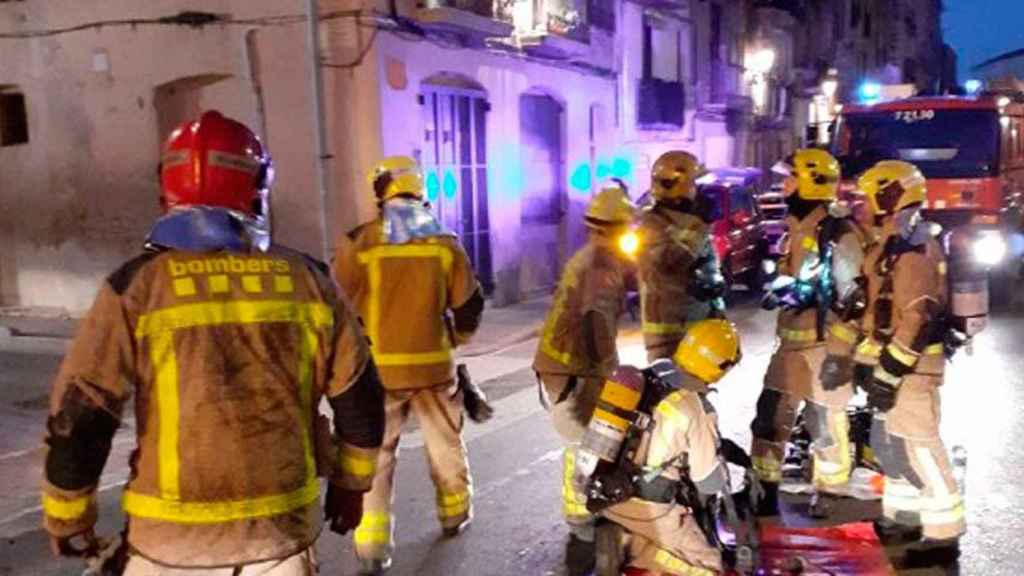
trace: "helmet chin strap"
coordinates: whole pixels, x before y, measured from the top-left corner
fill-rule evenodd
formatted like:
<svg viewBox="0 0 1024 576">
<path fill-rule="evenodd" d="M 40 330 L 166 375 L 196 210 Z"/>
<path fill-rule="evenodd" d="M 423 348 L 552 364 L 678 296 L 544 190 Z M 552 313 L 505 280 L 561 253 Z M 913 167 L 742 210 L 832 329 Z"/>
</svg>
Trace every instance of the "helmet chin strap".
<svg viewBox="0 0 1024 576">
<path fill-rule="evenodd" d="M 823 204 L 821 201 L 807 200 L 799 196 L 798 192 L 795 192 L 786 198 L 786 203 L 789 213 L 802 220 L 808 216 L 814 209 Z"/>
</svg>

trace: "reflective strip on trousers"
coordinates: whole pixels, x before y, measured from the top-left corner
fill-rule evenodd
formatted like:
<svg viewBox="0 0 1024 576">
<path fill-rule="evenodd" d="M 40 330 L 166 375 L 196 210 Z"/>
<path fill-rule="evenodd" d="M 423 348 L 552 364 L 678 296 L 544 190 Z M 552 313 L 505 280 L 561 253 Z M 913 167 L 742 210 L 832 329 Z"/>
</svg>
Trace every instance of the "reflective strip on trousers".
<svg viewBox="0 0 1024 576">
<path fill-rule="evenodd" d="M 839 486 L 849 481 L 851 470 L 851 461 L 849 441 L 849 423 L 845 411 L 838 411 L 833 416 L 833 421 L 830 426 L 831 434 L 836 439 L 836 445 L 829 448 L 828 451 L 838 454 L 839 461 L 830 461 L 823 456 L 826 450 L 815 449 L 814 454 L 813 483 L 817 486 L 830 487 Z"/>
<path fill-rule="evenodd" d="M 902 346 L 899 342 L 894 340 L 887 345 L 885 349 L 895 359 L 901 364 L 906 367 L 911 368 L 917 363 L 919 356 L 918 354 Z"/>
<path fill-rule="evenodd" d="M 367 335 L 373 349 L 373 357 L 377 366 L 409 366 L 439 364 L 452 361 L 452 352 L 447 330 L 442 330 L 437 350 L 419 353 L 383 353 L 378 348 L 382 341 L 380 337 L 380 315 L 381 305 L 380 296 L 382 276 L 379 260 L 391 258 L 422 259 L 439 259 L 446 278 L 451 268 L 453 257 L 451 250 L 447 246 L 439 244 L 402 244 L 400 245 L 379 245 L 358 254 L 358 261 L 367 266 L 369 284 L 366 325 Z M 440 298 L 445 299 L 446 290 L 440 290 Z M 443 310 L 446 304 L 442 299 L 439 306 Z"/>
<path fill-rule="evenodd" d="M 655 555 L 655 562 L 665 569 L 674 574 L 689 576 L 714 576 L 715 572 L 700 567 L 694 566 L 678 558 L 672 554 L 664 550 L 659 549 Z"/>
<path fill-rule="evenodd" d="M 76 520 L 85 516 L 94 501 L 95 496 L 91 494 L 84 496 L 67 500 L 56 498 L 44 493 L 42 496 L 42 507 L 46 515 L 52 518 L 65 521 Z"/>
<path fill-rule="evenodd" d="M 392 522 L 391 515 L 386 512 L 379 512 L 365 511 L 363 515 L 360 523 L 354 532 L 353 537 L 354 543 L 358 546 L 366 546 L 370 547 L 377 546 L 386 547 L 391 545 L 392 537 Z"/>
<path fill-rule="evenodd" d="M 573 523 L 589 522 L 593 515 L 586 509 L 586 497 L 576 492 L 573 485 L 573 477 L 575 473 L 575 446 L 564 449 L 563 456 L 563 484 L 562 488 L 563 514 L 568 522 Z"/>
<path fill-rule="evenodd" d="M 781 465 L 780 461 L 771 455 L 765 455 L 763 456 L 752 456 L 753 469 L 758 478 L 763 481 L 775 483 L 781 482 L 782 476 Z"/>
<path fill-rule="evenodd" d="M 471 507 L 471 492 L 467 490 L 456 493 L 445 493 L 438 490 L 437 497 L 438 515 L 442 521 L 467 515 Z"/>
<path fill-rule="evenodd" d="M 799 342 L 803 343 L 816 341 L 818 338 L 817 331 L 813 329 L 805 330 L 778 329 L 778 335 L 783 341 L 790 342 Z"/>
<path fill-rule="evenodd" d="M 180 523 L 213 523 L 282 514 L 302 508 L 317 498 L 318 486 L 308 415 L 312 408 L 312 361 L 320 342 L 317 329 L 333 326 L 333 310 L 325 304 L 267 300 L 252 301 L 201 302 L 162 309 L 140 317 L 136 332 L 137 337 L 149 339 L 150 354 L 155 373 L 155 400 L 158 414 L 157 430 L 159 495 L 152 495 L 126 490 L 122 501 L 125 511 L 131 515 Z M 303 486 L 290 492 L 230 501 L 182 501 L 180 486 L 180 459 L 179 446 L 180 410 L 178 362 L 174 345 L 174 335 L 177 330 L 196 327 L 265 323 L 287 323 L 299 325 L 301 339 L 297 370 L 299 379 L 300 415 L 302 428 L 307 431 L 302 438 L 307 477 Z"/>
<path fill-rule="evenodd" d="M 848 344 L 853 344 L 857 341 L 858 335 L 856 331 L 841 323 L 837 322 L 832 324 L 830 329 L 830 333 L 839 340 Z"/>
</svg>

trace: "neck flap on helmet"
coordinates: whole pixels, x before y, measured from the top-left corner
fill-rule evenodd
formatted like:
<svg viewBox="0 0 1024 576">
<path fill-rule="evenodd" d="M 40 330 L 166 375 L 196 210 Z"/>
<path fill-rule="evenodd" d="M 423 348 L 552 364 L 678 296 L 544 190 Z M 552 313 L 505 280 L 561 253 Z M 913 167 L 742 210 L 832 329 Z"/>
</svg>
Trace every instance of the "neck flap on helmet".
<svg viewBox="0 0 1024 576">
<path fill-rule="evenodd" d="M 157 221 L 146 240 L 146 245 L 179 250 L 201 252 L 210 252 L 222 250 L 235 251 L 248 251 L 254 248 L 265 252 L 269 248 L 270 240 L 269 233 L 257 221 L 238 212 L 223 208 L 200 206 L 190 206 L 173 209 Z"/>
<path fill-rule="evenodd" d="M 391 244 L 403 244 L 421 238 L 441 236 L 456 236 L 443 226 L 425 204 L 418 199 L 398 197 L 384 202 L 381 211 L 384 239 Z"/>
</svg>

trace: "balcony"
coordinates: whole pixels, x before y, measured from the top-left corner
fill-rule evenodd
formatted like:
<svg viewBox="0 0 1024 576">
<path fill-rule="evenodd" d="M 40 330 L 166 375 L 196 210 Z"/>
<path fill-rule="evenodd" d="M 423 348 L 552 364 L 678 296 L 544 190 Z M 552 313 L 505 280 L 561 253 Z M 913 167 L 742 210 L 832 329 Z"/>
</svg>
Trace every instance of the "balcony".
<svg viewBox="0 0 1024 576">
<path fill-rule="evenodd" d="M 425 28 L 441 31 L 470 33 L 484 37 L 500 37 L 509 36 L 514 29 L 512 22 L 496 9 L 497 2 L 493 0 L 419 0 L 414 17 L 418 23 Z"/>
<path fill-rule="evenodd" d="M 685 88 L 683 83 L 679 82 L 666 81 L 655 78 L 640 79 L 638 85 L 637 110 L 637 125 L 644 129 L 677 129 L 682 128 L 685 122 Z"/>
</svg>

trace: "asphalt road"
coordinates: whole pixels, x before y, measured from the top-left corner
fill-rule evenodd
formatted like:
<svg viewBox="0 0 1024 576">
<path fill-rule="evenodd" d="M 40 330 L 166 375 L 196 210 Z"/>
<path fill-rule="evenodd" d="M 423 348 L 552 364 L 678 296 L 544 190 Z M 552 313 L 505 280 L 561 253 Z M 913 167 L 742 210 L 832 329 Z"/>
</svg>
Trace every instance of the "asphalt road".
<svg viewBox="0 0 1024 576">
<path fill-rule="evenodd" d="M 434 514 L 433 495 L 420 438 L 414 429 L 403 438 L 398 474 L 396 503 L 398 548 L 392 575 L 557 575 L 560 571 L 564 531 L 560 518 L 558 441 L 537 401 L 532 372 L 528 368 L 535 342 L 528 342 L 487 357 L 473 359 L 471 369 L 498 404 L 498 416 L 484 426 L 468 424 L 466 434 L 475 485 L 475 523 L 459 539 L 442 540 Z M 1018 575 L 1024 568 L 1024 484 L 1020 476 L 1024 471 L 1024 357 L 1019 350 L 1024 339 L 1022 313 L 999 314 L 976 344 L 973 356 L 961 354 L 949 370 L 944 395 L 943 433 L 949 447 L 959 444 L 968 449 L 967 500 L 970 530 L 964 540 L 961 566 L 945 570 L 898 572 L 904 574 Z M 82 572 L 78 562 L 51 559 L 40 527 L 38 489 L 42 460 L 40 445 L 49 383 L 66 343 L 58 340 L 16 339 L 0 343 L 0 568 L 0 576 L 17 574 L 70 575 Z M 733 312 L 743 338 L 744 360 L 720 386 L 713 400 L 719 411 L 723 434 L 746 446 L 749 441 L 748 426 L 772 345 L 773 316 L 742 305 Z M 119 433 L 101 485 L 101 532 L 113 533 L 120 526 L 119 496 L 132 446 L 133 423 L 129 420 Z M 318 544 L 322 574 L 353 574 L 356 568 L 348 540 L 326 532 Z M 628 332 L 619 344 L 624 362 L 639 362 L 644 357 L 635 332 Z M 786 523 L 802 523 L 796 504 L 786 511 Z"/>
</svg>

